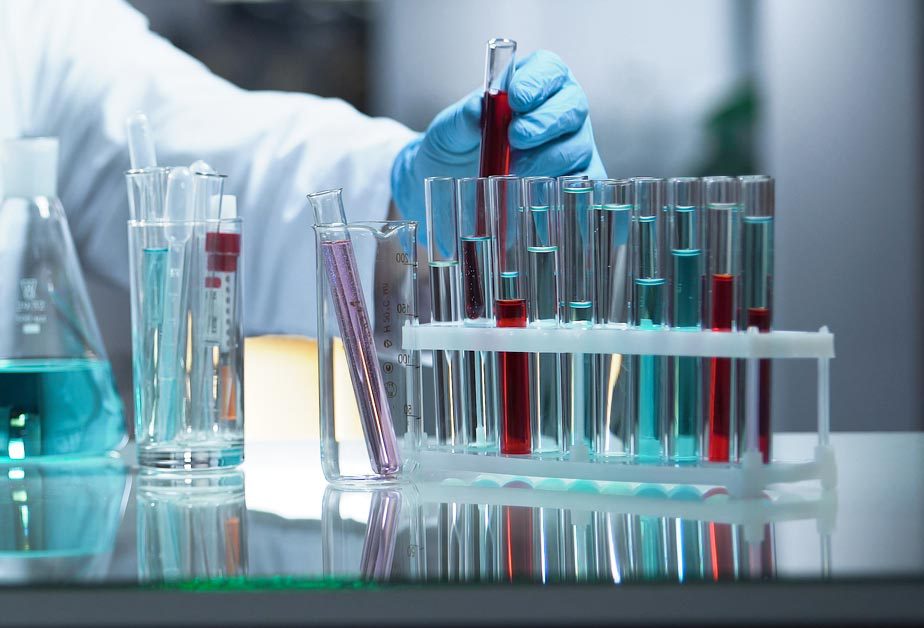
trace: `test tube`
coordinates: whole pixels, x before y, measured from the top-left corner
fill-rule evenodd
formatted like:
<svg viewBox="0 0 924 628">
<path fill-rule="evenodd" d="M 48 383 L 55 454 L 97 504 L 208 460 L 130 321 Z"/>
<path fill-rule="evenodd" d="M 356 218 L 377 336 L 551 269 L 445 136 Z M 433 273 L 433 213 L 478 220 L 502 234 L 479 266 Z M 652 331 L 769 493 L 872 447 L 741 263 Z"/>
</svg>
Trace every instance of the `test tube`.
<svg viewBox="0 0 924 628">
<path fill-rule="evenodd" d="M 706 217 L 706 284 L 705 323 L 712 331 L 726 332 L 735 330 L 735 296 L 739 270 L 739 230 L 740 214 L 738 181 L 734 177 L 720 176 L 704 178 Z M 729 358 L 708 358 L 709 367 L 705 370 L 707 397 L 706 411 L 707 429 L 707 457 L 709 461 L 727 462 L 736 458 L 732 449 L 734 422 L 734 361 Z"/>
<path fill-rule="evenodd" d="M 598 220 L 597 247 L 597 299 L 600 324 L 612 328 L 627 328 L 629 324 L 630 269 L 629 242 L 633 193 L 633 182 L 627 178 L 595 181 L 595 203 Z M 628 355 L 610 354 L 598 356 L 600 405 L 595 453 L 599 456 L 622 455 L 628 454 L 630 417 L 632 413 L 631 402 L 630 360 Z"/>
<path fill-rule="evenodd" d="M 483 177 L 458 179 L 457 184 L 458 225 L 460 238 L 462 314 L 463 325 L 477 327 L 493 327 L 495 323 L 493 310 L 494 298 L 494 277 L 493 224 L 488 218 L 489 180 Z M 477 448 L 492 448 L 497 446 L 495 354 L 485 351 L 467 351 L 462 353 L 462 407 L 470 427 L 469 441 Z"/>
<path fill-rule="evenodd" d="M 669 213 L 671 293 L 670 324 L 675 331 L 701 331 L 701 323 L 703 283 L 702 210 L 702 181 L 696 177 L 670 178 L 668 185 L 668 209 Z M 671 391 L 672 402 L 669 409 L 668 456 L 672 461 L 694 461 L 699 458 L 702 423 L 702 390 L 701 359 L 694 357 L 670 357 Z"/>
<path fill-rule="evenodd" d="M 510 164 L 510 149 L 508 135 L 508 128 L 513 114 L 508 101 L 508 87 L 514 72 L 515 64 L 516 41 L 496 37 L 486 43 L 485 82 L 481 116 L 482 137 L 479 174 L 483 177 L 509 174 Z"/>
<path fill-rule="evenodd" d="M 496 236 L 495 314 L 498 327 L 513 328 L 523 328 L 527 326 L 527 311 L 523 227 L 523 213 L 521 199 L 521 181 L 515 176 L 490 177 L 492 212 Z M 497 358 L 498 362 L 500 415 L 500 452 L 510 454 L 529 454 L 532 448 L 530 400 L 529 354 L 517 352 L 499 352 Z"/>
<path fill-rule="evenodd" d="M 341 199 L 341 189 L 335 189 L 308 195 L 318 225 L 345 228 L 324 230 L 321 242 L 322 254 L 351 375 L 351 380 L 356 398 L 371 466 L 376 473 L 386 476 L 397 474 L 400 464 L 398 448 L 387 395 L 374 341 L 353 248 L 346 226 L 345 214 Z"/>
<path fill-rule="evenodd" d="M 636 328 L 646 330 L 662 329 L 666 326 L 668 298 L 663 253 L 665 249 L 666 231 L 663 218 L 665 180 L 660 178 L 641 177 L 633 179 L 634 189 L 632 256 L 633 295 L 631 299 L 631 311 L 632 325 Z M 667 402 L 667 358 L 663 356 L 643 356 L 632 356 L 632 370 L 634 374 L 634 413 L 635 423 L 632 435 L 632 452 L 639 460 L 648 461 L 659 460 L 664 456 L 666 430 Z"/>
<path fill-rule="evenodd" d="M 739 177 L 743 222 L 741 302 L 739 312 L 739 329 L 756 327 L 762 332 L 770 331 L 772 318 L 774 213 L 774 179 L 764 175 Z M 757 443 L 740 443 L 750 449 L 757 445 L 765 463 L 771 460 L 771 378 L 772 364 L 769 359 L 761 359 L 758 364 L 758 389 L 756 393 L 758 401 L 758 433 Z M 747 393 L 739 394 L 739 434 L 743 434 L 745 417 L 743 406 Z M 742 383 L 742 376 L 737 380 Z"/>
<path fill-rule="evenodd" d="M 558 232 L 554 209 L 554 179 L 547 177 L 532 177 L 523 179 L 523 189 L 526 225 L 526 243 L 529 325 L 533 327 L 554 328 L 559 326 L 559 259 Z M 563 446 L 560 365 L 559 354 L 539 353 L 531 356 L 530 377 L 533 386 L 532 397 L 533 423 L 533 452 L 540 454 L 547 453 L 556 454 L 561 452 Z"/>
<path fill-rule="evenodd" d="M 429 247 L 429 270 L 431 302 L 431 320 L 433 324 L 453 324 L 461 320 L 459 286 L 460 265 L 459 260 L 458 219 L 455 179 L 449 177 L 432 177 L 425 180 L 426 215 Z M 465 418 L 461 405 L 461 354 L 457 351 L 434 350 L 433 355 L 435 417 L 437 441 L 441 445 L 459 446 L 468 442 Z"/>
<path fill-rule="evenodd" d="M 582 177 L 560 178 L 558 184 L 561 207 L 560 224 L 562 237 L 563 297 L 563 324 L 570 327 L 589 328 L 596 323 L 595 294 L 595 269 L 596 263 L 595 240 L 596 222 L 593 201 L 594 182 Z M 593 447 L 598 388 L 596 354 L 569 354 L 563 378 L 566 382 L 565 440 L 571 449 L 571 459 L 585 458 Z"/>
</svg>

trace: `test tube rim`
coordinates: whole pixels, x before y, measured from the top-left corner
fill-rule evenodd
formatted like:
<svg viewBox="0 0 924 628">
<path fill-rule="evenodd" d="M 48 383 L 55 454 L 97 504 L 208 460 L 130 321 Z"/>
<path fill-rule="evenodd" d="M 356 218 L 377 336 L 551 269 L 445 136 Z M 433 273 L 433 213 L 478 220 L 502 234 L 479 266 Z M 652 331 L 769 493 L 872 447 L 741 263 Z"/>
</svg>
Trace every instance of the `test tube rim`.
<svg viewBox="0 0 924 628">
<path fill-rule="evenodd" d="M 509 38 L 500 37 L 502 38 L 492 38 L 487 41 L 486 45 L 489 49 L 506 48 L 513 48 L 515 51 L 517 47 L 517 42 Z"/>
</svg>

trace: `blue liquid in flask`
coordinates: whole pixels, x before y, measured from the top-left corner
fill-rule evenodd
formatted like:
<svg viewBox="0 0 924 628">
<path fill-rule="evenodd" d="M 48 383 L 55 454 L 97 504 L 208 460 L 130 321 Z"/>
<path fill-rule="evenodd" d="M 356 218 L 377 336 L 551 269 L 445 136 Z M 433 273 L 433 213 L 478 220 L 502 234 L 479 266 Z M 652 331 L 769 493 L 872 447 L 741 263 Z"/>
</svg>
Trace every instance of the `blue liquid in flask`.
<svg viewBox="0 0 924 628">
<path fill-rule="evenodd" d="M 110 364 L 107 360 L 74 358 L 68 359 L 0 359 L 0 460 L 30 458 L 36 456 L 80 456 L 104 454 L 121 446 L 125 439 L 123 406 L 115 388 Z"/>
</svg>

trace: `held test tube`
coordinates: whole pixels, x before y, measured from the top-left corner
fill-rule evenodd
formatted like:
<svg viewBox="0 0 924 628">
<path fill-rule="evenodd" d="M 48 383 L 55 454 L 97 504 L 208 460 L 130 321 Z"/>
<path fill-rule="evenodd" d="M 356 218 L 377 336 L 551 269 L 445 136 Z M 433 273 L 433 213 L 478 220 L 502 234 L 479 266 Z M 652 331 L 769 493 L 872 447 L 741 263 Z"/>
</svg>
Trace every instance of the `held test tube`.
<svg viewBox="0 0 924 628">
<path fill-rule="evenodd" d="M 755 326 L 762 332 L 771 331 L 772 305 L 774 213 L 774 181 L 771 177 L 763 175 L 739 177 L 743 228 L 742 257 L 742 285 L 739 314 L 739 330 Z M 758 388 L 756 392 L 758 401 L 758 447 L 766 464 L 771 459 L 771 360 L 763 359 L 758 362 Z M 739 396 L 739 434 L 744 434 L 744 401 L 748 396 L 743 392 Z M 744 442 L 739 435 L 739 446 L 751 449 L 756 444 Z M 737 380 L 744 391 L 742 374 Z"/>
<path fill-rule="evenodd" d="M 597 305 L 599 323 L 607 327 L 628 328 L 630 272 L 629 240 L 633 197 L 633 185 L 630 179 L 609 179 L 595 182 L 595 204 L 598 220 L 597 245 Z M 599 356 L 600 408 L 595 452 L 597 456 L 626 455 L 629 449 L 629 421 L 632 414 L 631 401 L 630 360 L 628 355 L 612 354 Z"/>
<path fill-rule="evenodd" d="M 496 266 L 495 283 L 495 312 L 497 327 L 527 327 L 527 307 L 523 252 L 523 214 L 521 202 L 521 181 L 515 176 L 499 176 L 489 178 L 491 189 L 491 215 L 495 225 Z M 529 454 L 532 449 L 530 399 L 529 354 L 516 352 L 501 352 L 497 354 L 499 382 L 500 422 L 500 452 L 507 454 Z"/>
<path fill-rule="evenodd" d="M 720 176 L 704 178 L 706 213 L 706 293 L 705 322 L 712 331 L 726 332 L 735 330 L 735 296 L 739 270 L 739 186 L 736 178 Z M 706 382 L 707 457 L 709 461 L 727 462 L 736 458 L 731 446 L 733 442 L 734 374 L 734 361 L 730 358 L 709 358 L 705 374 Z"/>
<path fill-rule="evenodd" d="M 668 196 L 671 291 L 670 324 L 674 330 L 701 331 L 701 323 L 703 283 L 702 210 L 702 183 L 697 177 L 670 178 L 668 185 Z M 674 461 L 694 461 L 699 458 L 702 423 L 702 388 L 701 359 L 696 357 L 670 357 L 671 401 L 669 410 L 668 457 Z"/>
<path fill-rule="evenodd" d="M 453 177 L 432 177 L 425 180 L 426 215 L 428 233 L 431 306 L 431 319 L 434 324 L 452 323 L 460 320 L 460 311 L 458 215 L 456 203 L 456 187 Z M 456 446 L 468 444 L 468 432 L 461 403 L 461 352 L 437 350 L 433 352 L 435 418 L 437 439 L 440 445 Z"/>
<path fill-rule="evenodd" d="M 563 297 L 562 310 L 563 324 L 572 327 L 592 327 L 596 321 L 595 297 L 595 239 L 596 223 L 593 202 L 594 183 L 586 178 L 564 177 L 558 180 L 560 204 L 560 225 L 562 236 Z M 565 364 L 563 379 L 566 383 L 565 441 L 570 446 L 572 459 L 584 459 L 589 455 L 594 439 L 597 391 L 597 357 L 592 354 L 571 354 Z"/>
<path fill-rule="evenodd" d="M 632 325 L 643 330 L 656 330 L 664 328 L 667 322 L 667 287 L 663 256 L 665 240 L 664 199 L 665 180 L 656 178 L 641 177 L 634 179 L 634 195 L 632 253 L 633 294 L 631 300 Z M 664 454 L 667 408 L 667 358 L 663 356 L 632 356 L 632 370 L 635 376 L 634 394 L 635 424 L 632 436 L 632 452 L 639 460 L 660 460 Z"/>
<path fill-rule="evenodd" d="M 325 232 L 321 243 L 322 253 L 345 349 L 372 470 L 382 475 L 394 475 L 399 471 L 400 461 L 396 438 L 386 391 L 378 359 L 361 285 L 354 252 L 348 233 L 345 228 L 341 231 Z M 318 225 L 331 226 L 347 225 L 339 188 L 309 195 Z"/>
<path fill-rule="evenodd" d="M 558 232 L 556 220 L 557 213 L 552 208 L 554 204 L 554 179 L 547 177 L 523 178 L 523 189 L 526 225 L 526 276 L 528 291 L 528 318 L 530 327 L 554 328 L 559 326 L 559 259 Z M 547 453 L 556 454 L 561 452 L 563 447 L 561 389 L 559 354 L 541 353 L 531 355 L 530 376 L 533 385 L 531 406 L 533 414 L 532 428 L 533 436 L 533 451 L 538 454 Z"/>
<path fill-rule="evenodd" d="M 510 149 L 508 135 L 508 129 L 512 116 L 512 111 L 508 102 L 508 87 L 514 71 L 515 63 L 516 42 L 508 39 L 495 39 L 490 40 L 486 46 L 485 81 L 481 118 L 482 134 L 479 174 L 482 177 L 510 174 Z"/>
<path fill-rule="evenodd" d="M 461 288 L 463 325 L 478 327 L 494 327 L 494 278 L 493 223 L 488 219 L 489 179 L 475 177 L 458 179 L 457 184 L 458 223 L 461 251 Z M 462 407 L 469 425 L 469 442 L 478 448 L 492 448 L 497 446 L 496 419 L 497 415 L 496 396 L 495 357 L 493 353 L 484 351 L 467 351 L 462 353 Z"/>
</svg>

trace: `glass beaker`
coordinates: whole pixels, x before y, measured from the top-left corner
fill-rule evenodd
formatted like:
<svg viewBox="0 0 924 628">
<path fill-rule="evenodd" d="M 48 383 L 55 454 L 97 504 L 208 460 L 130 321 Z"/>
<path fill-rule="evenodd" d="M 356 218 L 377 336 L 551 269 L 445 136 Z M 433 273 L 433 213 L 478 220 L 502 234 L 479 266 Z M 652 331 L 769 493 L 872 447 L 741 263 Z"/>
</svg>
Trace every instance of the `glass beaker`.
<svg viewBox="0 0 924 628">
<path fill-rule="evenodd" d="M 128 221 L 131 278 L 135 433 L 139 465 L 166 469 L 207 469 L 240 465 L 244 455 L 242 296 L 240 286 L 242 220 L 232 219 L 177 222 Z"/>
<path fill-rule="evenodd" d="M 164 582 L 188 580 L 193 578 L 220 579 L 245 576 L 247 572 L 245 476 L 240 470 L 190 474 L 159 474 L 143 473 L 139 475 L 136 501 L 138 577 L 141 582 Z"/>
<path fill-rule="evenodd" d="M 386 221 L 342 224 L 315 225 L 317 249 L 317 281 L 321 456 L 323 473 L 329 481 L 396 480 L 399 471 L 383 469 L 375 424 L 370 428 L 356 396 L 366 406 L 370 405 L 369 396 L 378 404 L 377 392 L 369 387 L 376 376 L 381 378 L 386 403 L 375 406 L 375 417 L 382 417 L 382 429 L 393 429 L 401 462 L 416 447 L 422 431 L 421 414 L 420 360 L 418 352 L 402 350 L 402 330 L 405 325 L 416 325 L 418 321 L 417 292 L 417 223 L 413 221 Z M 373 347 L 362 348 L 375 359 L 368 362 L 369 370 L 360 373 L 369 386 L 357 388 L 355 364 L 351 368 L 349 360 L 357 353 L 344 343 L 345 336 L 336 313 L 337 304 L 332 296 L 330 274 L 326 271 L 325 248 L 340 242 L 350 242 L 355 260 L 351 274 L 354 286 L 345 291 L 342 285 L 333 285 L 340 297 L 352 296 L 344 300 L 352 317 L 370 329 Z"/>
<path fill-rule="evenodd" d="M 5 141 L 2 148 L 3 201 L 0 210 L 0 266 L 7 275 L 0 283 L 0 302 L 6 315 L 0 321 L 0 459 L 19 459 L 42 455 L 93 455 L 119 448 L 125 441 L 123 406 L 115 388 L 112 372 L 90 303 L 65 214 L 56 194 L 57 140 L 52 138 L 31 138 Z"/>
</svg>

